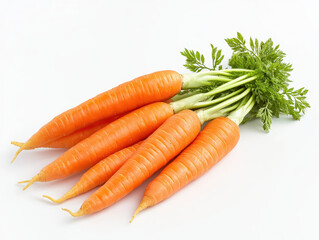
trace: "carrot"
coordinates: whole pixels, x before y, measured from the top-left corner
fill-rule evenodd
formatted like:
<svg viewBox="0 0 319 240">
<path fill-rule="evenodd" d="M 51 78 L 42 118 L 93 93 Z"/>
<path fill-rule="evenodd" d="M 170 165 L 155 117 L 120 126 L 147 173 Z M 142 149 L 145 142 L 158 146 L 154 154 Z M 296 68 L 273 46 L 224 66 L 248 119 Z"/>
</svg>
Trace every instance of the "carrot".
<svg viewBox="0 0 319 240">
<path fill-rule="evenodd" d="M 45 182 L 63 178 L 86 169 L 94 165 L 101 160 L 106 157 L 145 138 L 155 131 L 167 118 L 173 115 L 173 110 L 170 105 L 162 102 L 158 102 L 139 108 L 116 120 L 76 145 L 67 151 L 57 159 L 45 167 L 29 181 L 24 190 L 36 181 Z"/>
<path fill-rule="evenodd" d="M 195 139 L 200 130 L 201 123 L 199 118 L 196 113 L 190 110 L 184 110 L 171 117 L 150 136 L 144 141 L 138 149 L 110 179 L 84 202 L 78 212 L 73 213 L 69 210 L 65 209 L 64 210 L 69 212 L 73 216 L 80 216 L 90 214 L 101 210 L 111 205 L 126 195 L 138 186 L 155 172 L 162 167 L 173 158 Z"/>
<path fill-rule="evenodd" d="M 110 90 L 100 94 L 93 98 L 57 116 L 47 123 L 28 140 L 20 148 L 17 152 L 12 161 L 13 162 L 22 150 L 38 147 L 56 139 L 71 134 L 77 130 L 92 124 L 100 120 L 109 118 L 135 109 L 150 103 L 166 100 L 178 93 L 181 89 L 182 85 L 182 75 L 174 71 L 161 71 L 139 77 L 131 81 L 122 84 Z"/>
<path fill-rule="evenodd" d="M 119 115 L 121 116 L 116 116 L 111 118 L 99 121 L 91 125 L 84 128 L 78 130 L 74 132 L 69 135 L 62 137 L 47 143 L 43 145 L 38 146 L 37 148 L 41 147 L 42 148 L 67 148 L 67 149 L 72 147 L 78 143 L 91 135 L 95 132 L 106 126 L 108 124 L 112 122 L 118 118 L 123 115 Z M 22 147 L 24 143 L 22 143 L 13 141 L 10 143 L 19 147 Z M 25 149 L 26 150 L 30 150 L 36 148 L 34 147 Z"/>
<path fill-rule="evenodd" d="M 47 198 L 56 203 L 60 203 L 70 198 L 72 198 L 88 191 L 96 187 L 105 183 L 124 163 L 137 149 L 141 143 L 136 143 L 135 145 L 125 148 L 113 154 L 102 160 L 95 165 L 82 175 L 80 179 L 69 191 L 60 198 L 56 200 L 48 196 L 44 195 L 42 196 Z"/>
<path fill-rule="evenodd" d="M 240 133 L 238 125 L 230 119 L 223 117 L 210 121 L 200 133 L 193 143 L 189 146 L 172 162 L 167 166 L 164 169 L 147 187 L 142 200 L 135 213 L 131 221 L 132 221 L 139 212 L 160 202 L 166 199 L 185 186 L 205 173 L 235 147 L 239 139 Z"/>
<path fill-rule="evenodd" d="M 189 110 L 182 111 L 170 118 L 147 139 L 143 142 L 141 146 L 137 151 L 102 187 L 84 202 L 80 210 L 76 213 L 66 210 L 74 216 L 79 216 L 89 214 L 98 211 L 111 205 L 126 195 L 174 157 L 195 138 L 200 130 L 200 125 L 206 121 L 210 120 L 231 111 L 239 105 L 235 103 L 249 94 L 250 88 L 233 97 L 233 93 L 222 97 L 226 100 L 210 108 L 202 109 L 195 113 Z M 174 104 L 170 105 L 175 112 L 187 106 L 192 106 L 191 100 L 182 100 L 184 104 Z M 221 89 L 215 88 L 219 91 Z"/>
</svg>

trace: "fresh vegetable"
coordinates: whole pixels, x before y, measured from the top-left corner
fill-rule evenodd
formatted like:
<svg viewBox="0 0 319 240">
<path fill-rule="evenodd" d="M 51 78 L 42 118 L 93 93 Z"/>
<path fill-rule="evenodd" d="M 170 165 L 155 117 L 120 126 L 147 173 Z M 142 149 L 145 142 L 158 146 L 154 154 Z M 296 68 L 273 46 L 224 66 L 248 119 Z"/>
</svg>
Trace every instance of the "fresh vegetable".
<svg viewBox="0 0 319 240">
<path fill-rule="evenodd" d="M 133 111 L 109 124 L 100 130 L 71 148 L 54 161 L 45 167 L 36 175 L 32 178 L 24 188 L 24 190 L 35 182 L 46 182 L 66 177 L 91 167 L 104 158 L 149 136 L 153 132 L 168 118 L 173 115 L 173 111 L 169 104 L 159 102 L 157 103 L 150 104 Z"/>
<path fill-rule="evenodd" d="M 13 162 L 22 150 L 36 148 L 42 146 L 59 138 L 69 135 L 77 130 L 90 125 L 102 119 L 106 119 L 130 111 L 147 104 L 159 101 L 164 101 L 177 94 L 182 89 L 190 89 L 196 92 L 197 88 L 202 88 L 201 91 L 214 88 L 212 82 L 219 83 L 227 82 L 233 79 L 234 75 L 231 73 L 241 72 L 241 69 L 227 69 L 220 71 L 196 74 L 197 75 L 187 74 L 180 74 L 174 71 L 162 71 L 142 76 L 131 81 L 120 85 L 89 100 L 76 107 L 69 110 L 59 115 L 45 125 L 26 142 L 22 145 L 15 155 L 12 161 Z"/>
<path fill-rule="evenodd" d="M 202 76 L 188 78 L 188 75 L 183 75 L 173 71 L 161 71 L 142 76 L 103 93 L 59 115 L 46 124 L 27 141 L 20 148 L 17 152 L 12 161 L 13 162 L 22 150 L 37 148 L 64 136 L 66 136 L 80 129 L 90 125 L 102 119 L 106 119 L 135 109 L 150 103 L 166 100 L 178 93 L 182 88 L 185 89 L 209 85 L 206 81 L 213 77 L 215 80 L 228 81 L 228 77 L 218 76 L 205 76 L 203 79 Z"/>
<path fill-rule="evenodd" d="M 279 46 L 274 47 L 271 39 L 265 42 L 259 44 L 258 40 L 250 40 L 251 50 L 245 46 L 245 41 L 240 33 L 237 38 L 225 39 L 234 52 L 229 63 L 230 66 L 253 71 L 245 75 L 238 76 L 237 80 L 230 81 L 219 87 L 226 86 L 233 91 L 239 86 L 249 89 L 250 93 L 241 102 L 237 107 L 235 111 L 227 112 L 228 118 L 223 117 L 214 120 L 207 124 L 206 126 L 193 143 L 186 149 L 155 178 L 148 186 L 144 194 L 142 201 L 133 216 L 132 221 L 139 212 L 166 199 L 195 179 L 202 175 L 225 156 L 237 144 L 239 137 L 239 130 L 238 125 L 243 121 L 247 121 L 257 117 L 261 118 L 264 130 L 269 131 L 272 120 L 272 115 L 279 117 L 280 112 L 289 115 L 298 120 L 303 112 L 310 106 L 306 101 L 306 96 L 307 91 L 302 88 L 298 90 L 294 90 L 288 86 L 289 80 L 288 81 L 289 73 L 292 70 L 291 65 L 283 62 L 284 53 L 279 50 Z M 194 71 L 200 71 L 203 66 L 197 66 L 191 62 L 192 57 L 189 50 L 185 50 L 182 54 L 187 57 L 187 62 L 185 66 Z M 202 96 L 197 93 L 190 97 L 182 98 L 184 101 L 195 96 Z M 198 115 L 204 110 L 199 110 Z M 203 95 L 208 95 L 211 93 L 206 93 Z M 217 97 L 214 101 L 218 101 Z"/>
<path fill-rule="evenodd" d="M 65 148 L 67 149 L 72 147 L 78 143 L 91 135 L 97 131 L 104 127 L 118 118 L 122 116 L 121 114 L 120 116 L 116 116 L 109 119 L 99 121 L 91 125 L 84 128 L 78 130 L 74 132 L 69 135 L 62 137 L 47 143 L 43 145 L 38 146 L 38 147 L 45 148 Z M 24 143 L 23 143 L 12 141 L 11 143 L 19 147 L 22 147 Z M 35 148 L 28 148 L 24 150 L 30 150 Z"/>
<path fill-rule="evenodd" d="M 209 122 L 200 133 L 193 143 L 189 146 L 172 162 L 167 166 L 164 169 L 147 187 L 141 202 L 133 216 L 132 221 L 139 212 L 160 202 L 166 199 L 197 178 L 206 172 L 232 150 L 239 140 L 240 133 L 238 125 L 228 118 L 222 117 Z"/>
<path fill-rule="evenodd" d="M 66 152 L 60 157 L 44 168 L 35 176 L 29 181 L 24 190 L 37 181 L 45 182 L 63 178 L 86 169 L 92 166 L 102 159 L 123 148 L 131 145 L 145 138 L 149 135 L 167 119 L 174 114 L 189 108 L 196 108 L 213 104 L 215 106 L 200 113 L 203 121 L 210 120 L 216 111 L 224 109 L 247 95 L 250 90 L 240 89 L 236 91 L 224 96 L 218 100 L 206 101 L 199 106 L 196 101 L 197 96 L 190 97 L 190 99 L 182 99 L 169 104 L 162 102 L 152 104 L 145 106 L 130 113 L 121 118 L 116 120 L 73 147 Z M 223 92 L 229 88 L 222 85 L 213 90 L 208 94 Z M 143 134 L 136 134 L 139 130 Z M 122 144 L 115 144 L 119 142 Z"/>
<path fill-rule="evenodd" d="M 57 116 L 45 125 L 28 140 L 17 152 L 12 162 L 16 159 L 17 155 L 23 150 L 38 147 L 56 139 L 70 134 L 78 130 L 94 123 L 100 120 L 105 119 L 130 111 L 147 104 L 168 99 L 176 94 L 181 90 L 182 84 L 182 76 L 174 71 L 161 71 L 139 77 L 133 80 L 120 85 L 110 90 L 100 94 L 93 98 Z"/>
<path fill-rule="evenodd" d="M 238 105 L 238 101 L 243 98 L 249 93 L 249 88 L 236 97 L 228 98 L 224 101 L 210 108 L 204 109 L 197 113 L 189 110 L 185 110 L 178 113 L 171 117 L 150 136 L 145 140 L 137 151 L 104 185 L 85 201 L 78 212 L 74 213 L 64 209 L 74 216 L 78 216 L 90 214 L 108 207 L 126 195 L 138 186 L 155 172 L 165 165 L 185 148 L 189 143 L 193 141 L 199 132 L 201 124 L 208 120 L 222 116 L 228 112 L 234 110 Z"/>
<path fill-rule="evenodd" d="M 124 163 L 137 149 L 141 143 L 139 142 L 132 146 L 123 149 L 113 154 L 102 160 L 95 165 L 82 175 L 79 181 L 65 194 L 60 198 L 56 200 L 46 195 L 42 195 L 45 197 L 56 203 L 60 203 L 70 198 L 72 198 L 88 191 L 96 187 L 105 183 Z"/>
<path fill-rule="evenodd" d="M 185 110 L 171 117 L 162 125 L 149 137 L 145 140 L 131 158 L 127 160 L 121 168 L 100 188 L 94 193 L 82 204 L 81 208 L 78 212 L 74 213 L 66 209 L 64 209 L 74 216 L 80 216 L 90 214 L 101 210 L 111 205 L 129 193 L 147 179 L 156 171 L 165 165 L 169 161 L 182 151 L 185 147 L 193 141 L 199 132 L 201 124 L 199 119 L 195 112 L 189 110 Z"/>
<path fill-rule="evenodd" d="M 274 116 L 279 117 L 281 113 L 289 115 L 298 120 L 310 106 L 306 99 L 307 90 L 303 88 L 296 90 L 288 85 L 292 65 L 284 62 L 285 54 L 269 38 L 266 42 L 250 39 L 250 47 L 246 47 L 246 41 L 239 32 L 236 38 L 226 39 L 227 44 L 232 48 L 233 53 L 229 61 L 230 69 L 222 69 L 223 53 L 212 45 L 212 67 L 206 67 L 204 54 L 185 49 L 182 53 L 186 58 L 186 67 L 195 73 L 181 75 L 173 71 L 163 71 L 144 76 L 104 93 L 57 117 L 22 145 L 17 154 L 22 150 L 45 145 L 56 141 L 104 118 L 111 117 L 133 109 L 137 109 L 111 123 L 74 146 L 30 180 L 24 189 L 37 181 L 49 181 L 65 177 L 88 168 L 98 163 L 83 176 L 79 183 L 61 198 L 56 200 L 49 197 L 52 201 L 59 202 L 106 182 L 83 203 L 79 211 L 74 213 L 65 208 L 73 217 L 90 214 L 108 207 L 129 193 L 154 173 L 177 156 L 148 187 L 142 200 L 133 217 L 139 212 L 164 200 L 203 174 L 226 155 L 237 144 L 239 137 L 238 125 L 255 118 L 261 118 L 264 130 L 269 131 Z M 148 137 L 130 157 L 113 160 L 114 155 L 108 156 L 145 138 Z M 116 163 L 112 169 L 119 169 L 109 172 L 105 171 L 105 164 Z M 203 130 L 197 137 L 202 123 L 213 119 Z M 158 100 L 167 102 L 160 102 L 144 105 Z M 209 72 L 201 72 L 204 68 Z"/>
</svg>

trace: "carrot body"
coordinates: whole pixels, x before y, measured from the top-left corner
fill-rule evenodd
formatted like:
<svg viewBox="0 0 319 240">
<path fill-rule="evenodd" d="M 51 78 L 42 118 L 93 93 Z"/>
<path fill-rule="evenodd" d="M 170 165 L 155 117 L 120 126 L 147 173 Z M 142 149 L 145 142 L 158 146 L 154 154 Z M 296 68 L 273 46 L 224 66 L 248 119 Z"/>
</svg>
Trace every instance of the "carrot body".
<svg viewBox="0 0 319 240">
<path fill-rule="evenodd" d="M 134 215 L 146 208 L 154 205 L 166 199 L 185 186 L 206 172 L 235 147 L 239 139 L 240 133 L 238 125 L 228 118 L 221 117 L 209 122 L 200 133 L 193 143 L 189 146 L 156 177 L 147 187 L 142 201 Z"/>
<path fill-rule="evenodd" d="M 137 149 L 141 144 L 140 142 L 128 147 L 123 149 L 113 154 L 102 160 L 95 165 L 82 175 L 80 179 L 68 192 L 59 199 L 55 200 L 53 198 L 44 195 L 44 197 L 48 198 L 56 203 L 60 203 L 70 198 L 72 198 L 88 191 L 96 187 L 105 183 L 124 163 Z"/>
<path fill-rule="evenodd" d="M 107 125 L 122 116 L 121 114 L 120 116 L 116 116 L 111 118 L 99 121 L 91 125 L 84 128 L 78 130 L 71 134 L 57 139 L 40 146 L 37 147 L 39 148 L 64 148 L 68 149 L 72 147 L 81 141 L 88 137 L 94 133 Z M 10 142 L 13 144 L 20 147 L 25 143 L 14 142 Z M 25 149 L 26 150 L 30 150 L 36 148 L 34 147 Z"/>
<path fill-rule="evenodd" d="M 185 110 L 171 117 L 150 136 L 144 141 L 138 149 L 110 179 L 83 203 L 80 210 L 76 214 L 69 212 L 74 216 L 79 216 L 93 213 L 101 210 L 111 205 L 126 195 L 138 186 L 178 154 L 189 144 L 195 139 L 200 130 L 201 123 L 196 113 L 190 110 Z"/>
<path fill-rule="evenodd" d="M 53 162 L 45 167 L 34 177 L 31 180 L 24 189 L 28 187 L 33 183 L 37 181 L 46 182 L 66 177 L 91 167 L 104 158 L 147 137 L 152 133 L 168 118 L 173 115 L 173 110 L 170 105 L 162 102 L 158 102 L 145 106 L 133 111 L 109 124 L 89 137 L 79 143 L 67 151 L 61 156 Z"/>
<path fill-rule="evenodd" d="M 182 84 L 182 76 L 178 73 L 174 71 L 161 71 L 139 77 L 131 81 L 122 84 L 110 90 L 100 94 L 93 98 L 57 116 L 45 125 L 28 140 L 18 151 L 13 161 L 20 152 L 25 149 L 38 147 L 56 139 L 70 134 L 79 129 L 94 123 L 102 119 L 106 119 L 135 109 L 150 103 L 166 100 L 175 95 L 181 90 Z"/>
</svg>

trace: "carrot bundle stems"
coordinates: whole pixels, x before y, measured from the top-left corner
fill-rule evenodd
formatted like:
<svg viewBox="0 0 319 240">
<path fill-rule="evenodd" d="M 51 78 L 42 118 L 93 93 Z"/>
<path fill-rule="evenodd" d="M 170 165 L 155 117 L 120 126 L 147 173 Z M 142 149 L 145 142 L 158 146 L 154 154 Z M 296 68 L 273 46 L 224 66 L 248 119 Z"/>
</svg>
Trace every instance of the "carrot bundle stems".
<svg viewBox="0 0 319 240">
<path fill-rule="evenodd" d="M 252 72 L 252 70 L 244 69 L 223 69 L 225 70 L 213 71 L 203 72 L 199 73 L 183 74 L 183 82 L 182 89 L 191 89 L 203 87 L 212 85 L 212 82 L 229 82 L 233 80 L 233 74 L 231 73 L 247 73 Z"/>
<path fill-rule="evenodd" d="M 185 109 L 192 109 L 196 108 L 205 107 L 213 104 L 219 102 L 223 101 L 228 98 L 227 97 L 220 97 L 217 101 L 217 99 L 212 101 L 208 100 L 213 96 L 231 89 L 236 89 L 236 88 L 245 84 L 253 81 L 257 79 L 256 75 L 251 76 L 251 74 L 245 74 L 234 79 L 217 87 L 210 91 L 202 93 L 195 94 L 185 98 L 183 98 L 177 101 L 172 102 L 171 104 L 175 111 L 177 112 L 181 111 Z M 231 93 L 230 92 L 229 97 L 239 93 L 242 90 L 238 89 L 236 93 Z"/>
<path fill-rule="evenodd" d="M 256 103 L 252 95 L 251 97 L 243 99 L 240 105 L 226 117 L 230 119 L 238 125 L 242 122 L 245 117 L 251 110 L 254 106 L 255 104 Z"/>
<path fill-rule="evenodd" d="M 221 109 L 224 109 L 224 111 L 220 112 L 226 114 L 225 112 L 225 108 L 237 102 L 243 98 L 248 95 L 251 90 L 248 88 L 243 92 L 231 98 L 212 107 L 206 108 L 207 109 L 198 110 L 197 113 L 201 121 L 201 123 L 203 123 L 209 120 L 214 119 Z M 233 106 L 232 108 L 229 109 L 233 109 Z"/>
</svg>

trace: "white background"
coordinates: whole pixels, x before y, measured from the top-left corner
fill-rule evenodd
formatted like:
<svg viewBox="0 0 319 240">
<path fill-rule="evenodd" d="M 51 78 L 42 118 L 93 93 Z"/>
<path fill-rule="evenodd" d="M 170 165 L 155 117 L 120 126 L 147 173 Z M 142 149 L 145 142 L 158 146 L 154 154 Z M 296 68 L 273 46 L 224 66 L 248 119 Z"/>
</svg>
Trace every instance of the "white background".
<svg viewBox="0 0 319 240">
<path fill-rule="evenodd" d="M 0 239 L 197 239 L 201 238 L 258 240 L 263 239 L 318 239 L 319 213 L 318 103 L 319 9 L 318 1 L 182 1 L 116 1 L 50 0 L 32 1 L 1 0 L 0 5 L 0 134 L 1 141 L 0 170 Z M 8 164 L 17 149 L 9 144 L 11 140 L 24 141 L 41 126 L 57 114 L 105 90 L 138 76 L 158 70 L 172 69 L 182 73 L 187 72 L 183 67 L 184 58 L 178 53 L 185 47 L 205 52 L 208 60 L 210 51 L 209 42 L 225 49 L 226 57 L 231 53 L 222 39 L 235 36 L 238 30 L 244 35 L 265 39 L 271 37 L 287 54 L 287 59 L 295 68 L 291 77 L 296 87 L 304 86 L 309 89 L 308 99 L 312 107 L 301 121 L 295 121 L 285 117 L 273 121 L 271 132 L 267 134 L 263 132 L 259 120 L 241 126 L 241 138 L 236 148 L 221 162 L 205 175 L 182 190 L 166 201 L 140 214 L 132 224 L 128 223 L 143 194 L 146 183 L 112 207 L 92 216 L 75 219 L 61 210 L 61 206 L 76 210 L 90 193 L 56 206 L 41 198 L 42 193 L 59 197 L 78 180 L 79 175 L 65 180 L 48 183 L 37 183 L 24 192 L 16 182 L 30 178 L 44 166 L 59 156 L 63 150 L 40 150 L 23 152 L 13 165 Z"/>
</svg>

